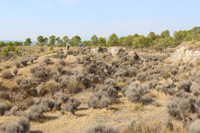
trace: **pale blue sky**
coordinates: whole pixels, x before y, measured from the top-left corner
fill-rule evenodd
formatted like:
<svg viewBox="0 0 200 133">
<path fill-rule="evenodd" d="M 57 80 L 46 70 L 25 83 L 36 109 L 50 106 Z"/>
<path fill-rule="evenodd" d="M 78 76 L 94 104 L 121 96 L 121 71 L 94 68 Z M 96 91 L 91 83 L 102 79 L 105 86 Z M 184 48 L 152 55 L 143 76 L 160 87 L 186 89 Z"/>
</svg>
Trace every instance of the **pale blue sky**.
<svg viewBox="0 0 200 133">
<path fill-rule="evenodd" d="M 200 12 L 199 8 L 200 4 L 200 0 L 130 0 L 0 0 L 0 40 L 24 40 L 28 37 L 35 41 L 39 35 L 47 36 L 48 37 L 52 35 L 61 37 L 68 35 L 70 38 L 76 35 L 81 36 L 82 40 L 89 39 L 94 34 L 100 37 L 100 36 L 108 38 L 112 33 L 116 33 L 118 37 L 132 35 L 136 33 L 146 35 L 151 31 L 153 31 L 159 35 L 162 31 L 168 29 L 172 36 L 174 31 L 183 30 L 188 30 L 195 26 L 200 26 Z"/>
</svg>

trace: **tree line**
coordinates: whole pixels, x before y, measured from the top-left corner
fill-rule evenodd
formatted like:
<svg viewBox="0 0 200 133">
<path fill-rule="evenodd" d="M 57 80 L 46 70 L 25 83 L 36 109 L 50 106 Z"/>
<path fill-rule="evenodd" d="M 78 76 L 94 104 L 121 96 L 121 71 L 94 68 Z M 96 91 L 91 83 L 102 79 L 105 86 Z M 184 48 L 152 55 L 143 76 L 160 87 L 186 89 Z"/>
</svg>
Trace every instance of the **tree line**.
<svg viewBox="0 0 200 133">
<path fill-rule="evenodd" d="M 169 30 L 167 30 L 163 31 L 160 35 L 153 32 L 150 32 L 147 36 L 135 34 L 122 37 L 118 37 L 115 33 L 109 36 L 108 41 L 106 38 L 102 37 L 98 37 L 97 35 L 93 35 L 90 40 L 81 41 L 81 37 L 77 35 L 71 38 L 71 39 L 67 36 L 62 37 L 62 38 L 54 36 L 54 35 L 50 36 L 49 38 L 41 36 L 41 35 L 37 37 L 37 41 L 36 46 L 40 46 L 61 47 L 65 47 L 67 42 L 68 43 L 72 46 L 77 46 L 80 44 L 82 44 L 86 46 L 108 46 L 106 47 L 113 46 L 121 46 L 125 47 L 142 48 L 147 48 L 149 47 L 154 48 L 158 50 L 162 50 L 169 47 L 174 47 L 180 44 L 181 42 L 195 40 L 200 41 L 200 27 L 195 27 L 190 30 L 185 30 L 175 31 L 172 37 L 170 34 Z M 14 46 L 30 46 L 32 42 L 31 39 L 32 38 L 28 38 L 23 42 L 24 43 L 15 41 L 16 42 L 6 42 L 6 43 L 2 41 L 0 43 L 0 47 L 4 46 L 8 46 L 8 48 L 12 50 Z"/>
</svg>

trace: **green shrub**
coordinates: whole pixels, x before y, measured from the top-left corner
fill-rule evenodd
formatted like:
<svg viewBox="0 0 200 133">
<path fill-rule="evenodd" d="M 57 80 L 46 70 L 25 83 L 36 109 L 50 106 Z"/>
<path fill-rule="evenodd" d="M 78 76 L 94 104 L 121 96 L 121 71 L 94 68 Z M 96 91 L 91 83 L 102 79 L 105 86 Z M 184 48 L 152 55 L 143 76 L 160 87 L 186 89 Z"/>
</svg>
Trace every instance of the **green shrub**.
<svg viewBox="0 0 200 133">
<path fill-rule="evenodd" d="M 53 50 L 54 49 L 52 45 L 49 49 L 49 51 Z"/>
<path fill-rule="evenodd" d="M 8 56 L 9 54 L 8 50 L 6 49 L 4 49 L 1 53 L 2 56 Z"/>
</svg>

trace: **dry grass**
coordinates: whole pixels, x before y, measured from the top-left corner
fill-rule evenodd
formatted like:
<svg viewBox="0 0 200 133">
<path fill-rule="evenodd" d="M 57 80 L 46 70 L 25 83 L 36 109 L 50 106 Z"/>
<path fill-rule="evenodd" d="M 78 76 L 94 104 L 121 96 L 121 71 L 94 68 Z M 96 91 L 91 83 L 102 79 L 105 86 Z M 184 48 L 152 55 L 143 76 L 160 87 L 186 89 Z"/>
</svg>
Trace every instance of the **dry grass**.
<svg viewBox="0 0 200 133">
<path fill-rule="evenodd" d="M 195 70 L 196 72 L 200 71 L 200 60 L 198 60 L 197 62 L 196 60 L 195 66 Z"/>
</svg>

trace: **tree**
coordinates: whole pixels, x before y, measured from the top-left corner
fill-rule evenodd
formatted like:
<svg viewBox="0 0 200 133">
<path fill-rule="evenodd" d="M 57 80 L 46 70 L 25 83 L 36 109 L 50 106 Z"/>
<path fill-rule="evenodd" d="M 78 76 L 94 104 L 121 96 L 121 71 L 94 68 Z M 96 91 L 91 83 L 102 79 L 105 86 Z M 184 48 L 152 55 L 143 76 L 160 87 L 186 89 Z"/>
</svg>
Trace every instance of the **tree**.
<svg viewBox="0 0 200 133">
<path fill-rule="evenodd" d="M 48 38 L 46 36 L 44 39 L 44 37 L 40 35 L 40 36 L 37 37 L 37 41 L 39 41 L 35 44 L 38 46 L 42 46 L 46 45 L 46 44 L 48 40 Z"/>
<path fill-rule="evenodd" d="M 5 44 L 2 40 L 0 43 L 0 47 L 4 47 L 5 45 Z"/>
<path fill-rule="evenodd" d="M 98 42 L 99 46 L 106 46 L 106 38 L 103 37 L 99 37 L 99 38 Z"/>
<path fill-rule="evenodd" d="M 49 37 L 49 41 L 48 46 L 54 46 L 55 45 L 56 37 L 53 35 Z"/>
<path fill-rule="evenodd" d="M 156 38 L 156 36 L 154 32 L 150 32 L 148 35 L 148 39 L 149 37 L 153 42 Z"/>
<path fill-rule="evenodd" d="M 170 33 L 169 30 L 166 30 L 162 32 L 161 35 L 162 38 L 170 37 Z"/>
<path fill-rule="evenodd" d="M 66 47 L 66 43 L 69 43 L 70 41 L 69 37 L 68 36 L 64 36 L 62 39 L 63 43 L 63 46 Z"/>
<path fill-rule="evenodd" d="M 136 36 L 132 36 L 130 35 L 128 36 L 123 38 L 122 43 L 123 46 L 129 46 L 127 47 L 134 45 L 132 44 L 135 37 Z"/>
<path fill-rule="evenodd" d="M 27 38 L 24 43 L 24 46 L 30 46 L 32 42 L 30 38 Z"/>
<path fill-rule="evenodd" d="M 164 38 L 160 38 L 155 40 L 155 44 L 154 47 L 158 50 L 162 50 L 168 48 L 166 47 L 171 47 L 175 46 L 175 42 L 173 38 L 174 37 L 168 37 Z"/>
<path fill-rule="evenodd" d="M 175 31 L 174 34 L 174 39 L 178 45 L 179 44 L 182 42 L 183 42 L 183 41 L 187 35 L 188 34 L 186 30 L 182 31 L 182 30 L 178 31 Z"/>
<path fill-rule="evenodd" d="M 133 47 L 136 48 L 141 48 L 148 47 L 149 43 L 147 38 L 145 36 L 141 35 L 141 36 L 134 38 L 133 43 Z"/>
<path fill-rule="evenodd" d="M 91 46 L 92 42 L 90 40 L 88 41 L 84 40 L 86 41 L 84 41 L 80 43 L 86 46 Z"/>
<path fill-rule="evenodd" d="M 117 36 L 114 32 L 109 38 L 106 44 L 108 46 L 118 46 L 119 42 L 119 41 Z"/>
<path fill-rule="evenodd" d="M 77 46 L 81 43 L 81 39 L 80 36 L 77 35 L 73 37 L 70 41 L 71 46 Z"/>
<path fill-rule="evenodd" d="M 61 47 L 63 46 L 63 40 L 60 39 L 60 37 L 57 37 L 56 40 L 57 43 L 56 46 Z"/>
<path fill-rule="evenodd" d="M 98 44 L 98 37 L 95 35 L 94 34 L 91 38 L 91 41 L 93 46 L 97 46 Z"/>
<path fill-rule="evenodd" d="M 16 46 L 22 46 L 22 42 L 15 41 L 14 43 L 13 41 L 13 45 Z"/>
</svg>

